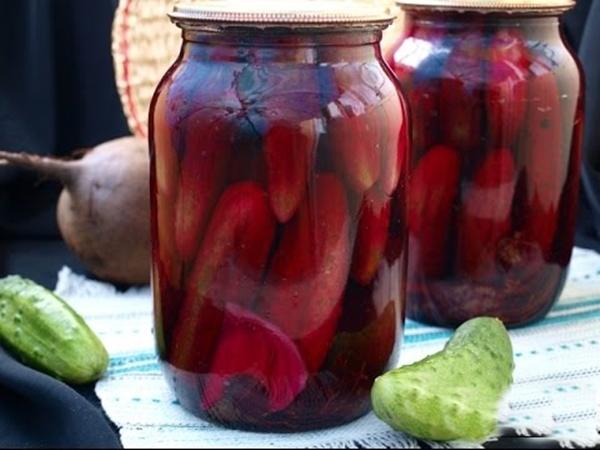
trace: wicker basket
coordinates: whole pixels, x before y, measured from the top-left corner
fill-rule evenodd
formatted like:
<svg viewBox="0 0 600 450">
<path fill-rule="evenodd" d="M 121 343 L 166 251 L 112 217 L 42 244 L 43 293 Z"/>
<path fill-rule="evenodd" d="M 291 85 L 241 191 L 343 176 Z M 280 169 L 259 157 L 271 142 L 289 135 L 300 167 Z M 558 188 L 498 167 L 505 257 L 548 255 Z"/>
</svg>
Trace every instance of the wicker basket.
<svg viewBox="0 0 600 450">
<path fill-rule="evenodd" d="M 176 60 L 181 44 L 181 31 L 171 24 L 167 16 L 176 0 L 120 0 L 113 24 L 113 55 L 118 89 L 123 107 L 131 130 L 136 136 L 145 137 L 147 133 L 148 112 L 151 99 L 156 86 L 170 65 Z M 395 8 L 393 0 L 345 0 L 349 2 L 358 1 L 385 4 L 390 8 Z M 384 39 L 384 47 L 389 40 L 392 33 L 388 33 Z M 298 1 L 319 1 L 317 0 L 294 0 Z"/>
</svg>

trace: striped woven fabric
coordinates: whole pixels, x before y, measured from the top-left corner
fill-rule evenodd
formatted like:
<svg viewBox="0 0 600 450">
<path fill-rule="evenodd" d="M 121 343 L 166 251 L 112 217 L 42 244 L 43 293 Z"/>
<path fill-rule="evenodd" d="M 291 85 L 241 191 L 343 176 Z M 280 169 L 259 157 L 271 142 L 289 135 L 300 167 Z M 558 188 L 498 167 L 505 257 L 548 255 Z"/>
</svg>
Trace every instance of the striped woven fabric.
<svg viewBox="0 0 600 450">
<path fill-rule="evenodd" d="M 103 339 L 111 355 L 111 364 L 107 376 L 98 383 L 96 390 L 108 415 L 120 428 L 122 442 L 125 447 L 315 447 L 319 448 L 348 447 L 418 447 L 424 444 L 402 434 L 394 432 L 371 414 L 357 421 L 338 428 L 316 432 L 292 434 L 263 434 L 225 430 L 199 420 L 182 410 L 166 386 L 155 356 L 152 333 L 152 303 L 149 288 L 119 293 L 112 286 L 88 280 L 64 268 L 59 275 L 57 290 L 77 308 Z M 568 283 L 562 298 L 545 319 L 530 326 L 511 331 L 516 359 L 515 382 L 501 409 L 500 435 L 531 436 L 532 440 L 552 439 L 566 446 L 591 446 L 600 444 L 600 292 L 600 256 L 592 252 L 575 250 Z M 412 362 L 442 348 L 452 331 L 407 321 L 402 354 L 402 364 Z"/>
</svg>

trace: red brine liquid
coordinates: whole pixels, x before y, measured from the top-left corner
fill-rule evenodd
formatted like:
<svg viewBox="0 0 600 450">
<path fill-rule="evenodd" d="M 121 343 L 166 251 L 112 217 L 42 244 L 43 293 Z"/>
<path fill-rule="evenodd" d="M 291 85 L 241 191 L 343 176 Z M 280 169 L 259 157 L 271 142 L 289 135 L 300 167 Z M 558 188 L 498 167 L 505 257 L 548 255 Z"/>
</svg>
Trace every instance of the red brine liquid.
<svg viewBox="0 0 600 450">
<path fill-rule="evenodd" d="M 370 389 L 375 378 L 397 363 L 402 326 L 406 268 L 405 177 L 408 160 L 408 133 L 405 107 L 378 50 L 379 32 L 288 36 L 247 33 L 226 37 L 216 34 L 186 31 L 182 55 L 160 84 L 153 101 L 151 115 L 153 278 L 157 344 L 164 372 L 180 403 L 198 416 L 231 427 L 260 430 L 296 431 L 337 425 L 359 417 L 370 409 Z"/>
<path fill-rule="evenodd" d="M 574 240 L 583 118 L 581 73 L 577 62 L 560 35 L 558 18 L 548 14 L 513 14 L 445 13 L 408 9 L 406 24 L 407 32 L 387 57 L 407 96 L 413 116 L 413 149 L 410 167 L 407 222 L 409 233 L 409 263 L 407 313 L 410 318 L 440 325 L 455 326 L 471 318 L 484 315 L 498 317 L 508 325 L 522 325 L 543 317 L 557 299 L 564 285 Z"/>
</svg>

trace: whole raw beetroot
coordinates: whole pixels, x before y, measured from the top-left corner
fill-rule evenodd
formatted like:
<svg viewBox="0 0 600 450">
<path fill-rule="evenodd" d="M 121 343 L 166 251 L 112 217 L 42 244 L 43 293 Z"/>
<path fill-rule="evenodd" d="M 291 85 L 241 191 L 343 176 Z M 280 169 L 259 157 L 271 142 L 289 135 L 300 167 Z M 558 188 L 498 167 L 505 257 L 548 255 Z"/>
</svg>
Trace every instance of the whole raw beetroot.
<svg viewBox="0 0 600 450">
<path fill-rule="evenodd" d="M 116 283 L 137 284 L 148 283 L 150 278 L 150 241 L 149 160 L 147 142 L 133 137 L 125 137 L 104 143 L 87 152 L 81 159 L 68 161 L 26 154 L 0 152 L 0 159 L 11 165 L 27 168 L 49 178 L 60 181 L 64 187 L 59 199 L 57 210 L 57 219 L 62 236 L 70 248 L 90 271 L 99 278 Z"/>
</svg>

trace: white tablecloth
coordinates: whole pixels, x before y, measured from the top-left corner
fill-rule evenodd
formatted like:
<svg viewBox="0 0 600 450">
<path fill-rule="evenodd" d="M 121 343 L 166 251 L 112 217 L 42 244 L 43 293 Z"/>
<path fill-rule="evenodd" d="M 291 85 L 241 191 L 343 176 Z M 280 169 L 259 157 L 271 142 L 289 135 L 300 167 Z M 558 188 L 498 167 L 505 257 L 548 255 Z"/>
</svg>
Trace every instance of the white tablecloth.
<svg viewBox="0 0 600 450">
<path fill-rule="evenodd" d="M 57 292 L 68 300 L 84 316 L 106 345 L 111 356 L 111 363 L 105 378 L 98 383 L 96 391 L 108 416 L 118 425 L 124 447 L 349 447 L 418 447 L 417 441 L 400 433 L 394 432 L 371 414 L 355 422 L 330 430 L 293 434 L 265 434 L 226 430 L 204 422 L 190 415 L 179 406 L 164 381 L 156 359 L 152 329 L 152 302 L 149 288 L 119 293 L 112 286 L 90 280 L 75 274 L 68 268 L 63 268 L 58 277 Z M 528 327 L 511 331 L 516 359 L 515 382 L 502 407 L 501 425 L 524 435 L 532 434 L 551 437 L 566 446 L 600 444 L 600 287 L 600 255 L 576 249 L 567 286 L 561 299 L 545 320 Z M 442 348 L 451 331 L 407 321 L 402 356 L 402 364 L 412 362 Z"/>
</svg>

